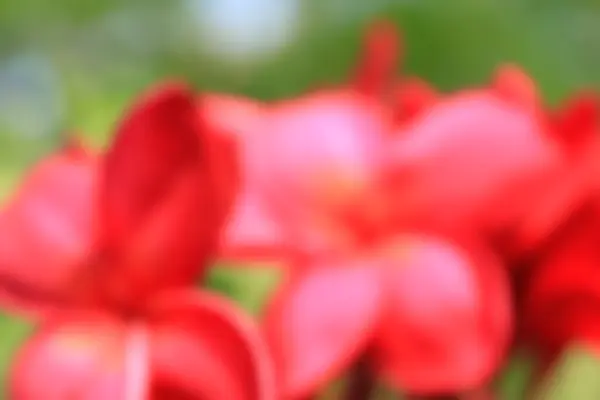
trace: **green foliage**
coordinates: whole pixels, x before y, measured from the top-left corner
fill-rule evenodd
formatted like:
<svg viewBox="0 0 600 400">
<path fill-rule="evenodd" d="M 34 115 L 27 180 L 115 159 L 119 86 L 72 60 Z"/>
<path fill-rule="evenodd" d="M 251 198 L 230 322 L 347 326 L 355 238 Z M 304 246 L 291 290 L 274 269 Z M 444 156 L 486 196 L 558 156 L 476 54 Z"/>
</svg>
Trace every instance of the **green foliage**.
<svg viewBox="0 0 600 400">
<path fill-rule="evenodd" d="M 591 400 L 600 398 L 600 379 L 598 379 L 600 368 L 600 356 L 589 349 L 582 345 L 575 345 L 566 351 L 543 381 L 535 395 L 533 400 Z"/>
<path fill-rule="evenodd" d="M 223 265 L 212 268 L 206 280 L 206 286 L 229 297 L 234 300 L 249 312 L 255 315 L 260 314 L 266 301 L 282 277 L 282 270 L 276 267 L 246 266 L 237 266 Z"/>
<path fill-rule="evenodd" d="M 6 393 L 6 380 L 8 376 L 8 372 L 10 367 L 10 363 L 15 353 L 19 347 L 26 339 L 30 334 L 32 330 L 31 324 L 21 319 L 14 317 L 0 314 L 0 394 Z"/>
</svg>

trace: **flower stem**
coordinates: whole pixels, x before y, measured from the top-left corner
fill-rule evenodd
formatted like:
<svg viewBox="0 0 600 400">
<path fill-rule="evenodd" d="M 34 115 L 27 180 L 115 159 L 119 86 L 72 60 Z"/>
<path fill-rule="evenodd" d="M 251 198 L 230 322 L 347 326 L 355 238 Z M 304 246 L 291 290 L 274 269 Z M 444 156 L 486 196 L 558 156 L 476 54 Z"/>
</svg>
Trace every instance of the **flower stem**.
<svg viewBox="0 0 600 400">
<path fill-rule="evenodd" d="M 372 374 L 366 359 L 361 359 L 355 366 L 350 375 L 347 389 L 344 398 L 346 400 L 368 400 L 375 388 L 375 380 Z"/>
</svg>

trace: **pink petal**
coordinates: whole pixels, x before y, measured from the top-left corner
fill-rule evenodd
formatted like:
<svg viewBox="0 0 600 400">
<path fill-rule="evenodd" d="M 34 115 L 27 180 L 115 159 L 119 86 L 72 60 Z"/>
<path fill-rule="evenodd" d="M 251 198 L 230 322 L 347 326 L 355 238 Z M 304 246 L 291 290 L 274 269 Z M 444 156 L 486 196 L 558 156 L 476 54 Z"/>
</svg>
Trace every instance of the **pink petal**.
<svg viewBox="0 0 600 400">
<path fill-rule="evenodd" d="M 346 265 L 316 265 L 296 275 L 281 291 L 268 308 L 265 321 L 266 338 L 272 350 L 281 383 L 284 398 L 297 399 L 313 395 L 326 384 L 341 374 L 365 349 L 377 326 L 382 305 L 380 288 L 381 284 L 379 270 L 367 264 L 350 262 Z"/>
<path fill-rule="evenodd" d="M 19 352 L 11 370 L 10 381 L 10 397 L 18 400 L 63 399 L 73 398 L 89 400 L 117 399 L 140 400 L 125 397 L 125 354 L 126 330 L 118 321 L 104 315 L 89 314 L 53 321 L 44 325 Z"/>
<path fill-rule="evenodd" d="M 339 223 L 332 216 L 332 210 L 342 207 L 344 202 L 353 201 L 372 179 L 378 160 L 380 145 L 387 126 L 380 108 L 350 92 L 339 91 L 319 93 L 302 99 L 279 104 L 264 123 L 263 132 L 245 143 L 244 168 L 247 174 L 248 190 L 254 192 L 282 224 L 285 242 L 294 247 L 310 252 L 333 247 Z"/>
<path fill-rule="evenodd" d="M 199 398 L 211 400 L 229 399 L 234 400 L 275 400 L 275 390 L 274 372 L 267 350 L 260 337 L 258 330 L 250 319 L 238 310 L 227 299 L 203 292 L 185 291 L 166 292 L 151 304 L 149 317 L 154 325 L 152 348 L 153 398 L 165 398 L 158 395 L 185 396 L 182 398 Z"/>
<path fill-rule="evenodd" d="M 266 115 L 267 111 L 263 105 L 250 99 L 230 95 L 220 94 L 206 94 L 200 98 L 200 112 L 210 125 L 227 134 L 235 137 L 239 140 L 244 140 L 248 138 L 248 135 L 256 131 L 256 127 Z"/>
<path fill-rule="evenodd" d="M 85 261 L 91 249 L 93 237 L 92 217 L 93 197 L 95 193 L 97 165 L 97 159 L 82 149 L 71 146 L 47 158 L 36 165 L 26 177 L 24 183 L 0 215 L 0 307 L 27 313 L 36 313 L 45 308 L 55 306 L 71 294 L 73 281 L 85 266 Z"/>
<path fill-rule="evenodd" d="M 231 261 L 268 260 L 286 257 L 287 253 L 281 226 L 270 214 L 260 198 L 250 191 L 240 192 L 233 211 L 224 230 L 219 248 L 219 257 Z"/>
<path fill-rule="evenodd" d="M 417 394 L 443 394 L 467 391 L 486 383 L 501 364 L 512 334 L 511 306 L 508 282 L 501 265 L 489 254 L 477 248 L 462 248 L 452 243 L 424 235 L 412 235 L 398 238 L 397 246 L 403 250 L 395 256 L 392 252 L 388 257 L 386 310 L 377 342 L 376 359 L 385 378 L 395 387 Z"/>
<path fill-rule="evenodd" d="M 539 197 L 539 192 L 554 174 L 564 167 L 565 155 L 556 140 L 545 134 L 535 115 L 513 103 L 483 91 L 474 91 L 457 94 L 437 103 L 397 134 L 397 139 L 389 154 L 390 187 L 394 187 L 399 222 L 404 223 L 426 218 L 450 226 L 467 225 L 488 233 L 505 230 L 533 208 Z"/>
</svg>

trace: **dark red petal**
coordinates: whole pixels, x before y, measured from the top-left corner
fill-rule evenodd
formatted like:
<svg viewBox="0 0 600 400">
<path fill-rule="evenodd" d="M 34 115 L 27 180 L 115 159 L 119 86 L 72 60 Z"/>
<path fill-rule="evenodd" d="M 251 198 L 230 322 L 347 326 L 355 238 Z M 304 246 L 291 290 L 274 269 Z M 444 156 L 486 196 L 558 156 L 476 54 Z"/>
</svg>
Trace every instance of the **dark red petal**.
<svg viewBox="0 0 600 400">
<path fill-rule="evenodd" d="M 398 84 L 394 99 L 396 103 L 396 121 L 401 124 L 409 121 L 424 112 L 438 101 L 440 96 L 435 89 L 423 80 L 413 77 L 404 79 Z"/>
<path fill-rule="evenodd" d="M 383 261 L 387 263 L 386 278 L 387 285 L 386 310 L 376 346 L 376 359 L 385 378 L 395 387 L 416 394 L 442 394 L 469 391 L 487 383 L 501 364 L 512 335 L 512 322 L 509 286 L 503 268 L 493 256 L 478 248 L 463 248 L 439 238 L 422 235 L 412 235 L 398 238 L 396 254 L 390 252 Z"/>
<path fill-rule="evenodd" d="M 96 187 L 97 159 L 79 146 L 70 146 L 38 163 L 28 175 L 16 194 L 0 215 L 0 308 L 29 313 L 40 311 L 46 307 L 56 306 L 70 294 L 72 281 L 85 265 L 85 260 L 91 249 L 93 237 L 92 216 L 93 199 Z"/>
<path fill-rule="evenodd" d="M 224 192 L 217 193 L 215 178 L 219 177 L 216 164 L 212 162 L 211 151 L 226 152 L 209 135 L 208 127 L 201 125 L 192 92 L 181 85 L 164 84 L 145 96 L 131 111 L 118 130 L 114 143 L 106 155 L 101 203 L 101 220 L 104 225 L 101 241 L 101 250 L 97 262 L 102 280 L 106 283 L 105 290 L 112 299 L 140 303 L 150 293 L 160 288 L 180 285 L 194 280 L 199 271 L 203 269 L 217 242 L 217 229 L 224 215 L 217 204 L 220 195 L 229 196 Z"/>
<path fill-rule="evenodd" d="M 325 385 L 338 376 L 358 358 L 365 349 L 375 330 L 379 321 L 381 306 L 381 284 L 379 270 L 366 263 L 349 262 L 348 265 L 316 265 L 296 275 L 283 287 L 267 310 L 264 324 L 267 340 L 272 350 L 282 389 L 283 398 L 297 399 L 313 395 Z"/>
<path fill-rule="evenodd" d="M 22 400 L 55 399 L 73 399 L 98 400 L 131 398 L 126 396 L 125 357 L 126 329 L 116 320 L 104 315 L 90 314 L 71 317 L 47 323 L 27 342 L 17 355 L 9 379 L 10 398 Z M 142 386 L 147 386 L 147 382 L 141 382 Z M 141 396 L 131 400 L 142 400 Z"/>
<path fill-rule="evenodd" d="M 182 396 L 177 398 L 187 398 L 213 400 L 227 399 L 236 400 L 275 400 L 275 390 L 274 373 L 269 355 L 256 327 L 252 321 L 240 311 L 227 299 L 204 292 L 195 292 L 189 291 L 165 292 L 151 304 L 149 317 L 153 324 L 152 357 L 153 399 L 162 400 L 157 396 L 166 394 Z"/>
<path fill-rule="evenodd" d="M 107 238 L 118 242 L 125 239 L 136 232 L 165 194 L 169 192 L 170 187 L 181 171 L 185 170 L 198 163 L 200 156 L 200 143 L 193 94 L 182 85 L 166 84 L 153 89 L 143 97 L 130 111 L 118 129 L 113 143 L 105 157 L 102 198 L 102 220 L 105 225 Z"/>
<path fill-rule="evenodd" d="M 561 140 L 567 147 L 576 156 L 583 146 L 589 145 L 587 144 L 596 137 L 600 128 L 600 113 L 598 96 L 593 93 L 579 93 L 568 100 L 564 106 L 558 111 L 554 117 L 555 128 Z"/>
<path fill-rule="evenodd" d="M 517 232 L 518 245 L 521 250 L 534 249 L 546 242 L 565 224 L 569 222 L 576 213 L 581 210 L 600 188 L 600 162 L 600 141 L 598 137 L 600 130 L 597 99 L 590 95 L 581 95 L 573 98 L 556 119 L 557 124 L 554 128 L 560 136 L 560 142 L 565 145 L 567 159 L 562 170 L 554 174 L 544 190 L 540 191 L 536 207 L 530 211 Z"/>
<path fill-rule="evenodd" d="M 594 339 L 596 343 L 600 343 L 600 263 L 600 250 L 598 246 L 598 236 L 600 232 L 600 218 L 596 210 L 586 209 L 563 230 L 548 252 L 533 271 L 526 287 L 523 318 L 533 345 L 544 354 L 554 354 L 571 341 L 579 339 Z"/>
</svg>

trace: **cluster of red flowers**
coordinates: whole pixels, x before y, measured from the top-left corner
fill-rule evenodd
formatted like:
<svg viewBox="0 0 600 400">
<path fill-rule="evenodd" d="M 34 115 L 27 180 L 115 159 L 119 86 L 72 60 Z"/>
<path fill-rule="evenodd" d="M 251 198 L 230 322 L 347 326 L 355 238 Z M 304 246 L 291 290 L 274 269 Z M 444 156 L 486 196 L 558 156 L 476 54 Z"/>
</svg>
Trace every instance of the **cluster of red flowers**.
<svg viewBox="0 0 600 400">
<path fill-rule="evenodd" d="M 499 66 L 490 85 L 442 94 L 419 78 L 394 76 L 400 44 L 393 27 L 380 22 L 368 31 L 360 62 L 348 84 L 269 104 L 228 95 L 195 93 L 182 83 L 164 83 L 145 94 L 122 120 L 108 149 L 97 153 L 74 140 L 34 166 L 0 216 L 0 308 L 33 318 L 38 329 L 16 354 L 9 379 L 9 398 L 17 400 L 64 399 L 159 399 L 266 400 L 314 398 L 338 378 L 348 375 L 347 399 L 369 399 L 376 379 L 393 389 L 419 397 L 468 393 L 487 387 L 516 345 L 528 345 L 547 366 L 573 340 L 600 347 L 600 255 L 600 128 L 595 95 L 580 93 L 557 111 L 545 108 L 531 79 L 515 65 Z M 243 261 L 279 260 L 286 274 L 257 322 L 231 301 L 195 285 L 218 259 Z"/>
</svg>

